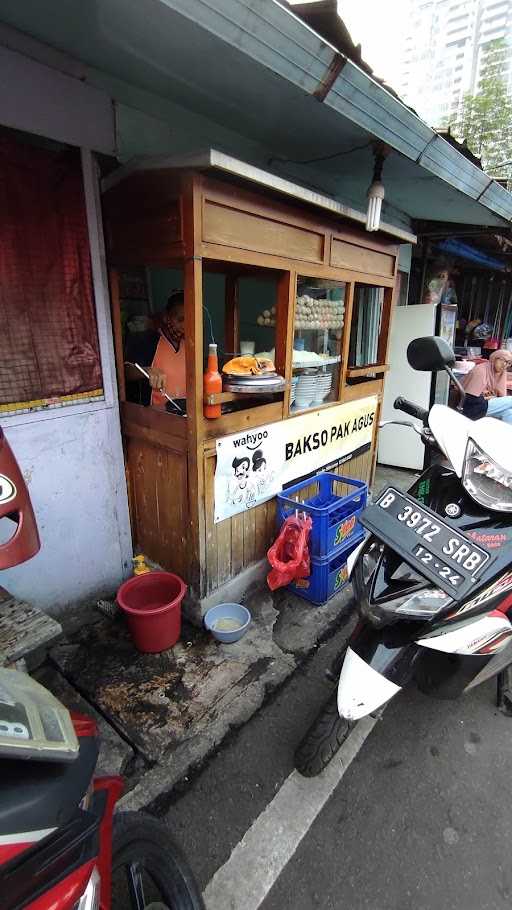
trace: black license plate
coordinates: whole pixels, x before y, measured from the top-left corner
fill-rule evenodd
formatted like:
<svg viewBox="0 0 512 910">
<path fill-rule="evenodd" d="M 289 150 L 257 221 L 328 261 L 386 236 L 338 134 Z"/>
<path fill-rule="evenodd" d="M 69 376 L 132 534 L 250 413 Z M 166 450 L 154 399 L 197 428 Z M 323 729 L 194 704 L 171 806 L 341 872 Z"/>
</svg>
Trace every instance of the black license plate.
<svg viewBox="0 0 512 910">
<path fill-rule="evenodd" d="M 379 537 L 401 556 L 419 573 L 433 582 L 455 598 L 460 598 L 470 592 L 491 556 L 487 551 L 476 545 L 456 528 L 443 521 L 437 514 L 407 495 L 393 488 L 389 488 L 381 494 L 376 502 L 366 510 L 361 517 L 362 524 Z"/>
</svg>

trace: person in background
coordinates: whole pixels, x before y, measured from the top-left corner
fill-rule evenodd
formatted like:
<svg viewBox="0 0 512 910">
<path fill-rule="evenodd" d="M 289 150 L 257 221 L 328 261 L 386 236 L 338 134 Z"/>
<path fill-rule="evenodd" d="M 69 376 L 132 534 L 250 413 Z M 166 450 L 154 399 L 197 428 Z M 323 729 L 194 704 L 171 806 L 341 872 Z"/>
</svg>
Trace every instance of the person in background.
<svg viewBox="0 0 512 910">
<path fill-rule="evenodd" d="M 165 408 L 167 399 L 161 394 L 163 390 L 174 399 L 186 399 L 186 370 L 184 336 L 184 295 L 182 289 L 172 291 L 168 299 L 166 309 L 156 323 L 156 329 L 140 333 L 135 333 L 128 336 L 125 349 L 127 390 L 129 399 L 141 404 Z M 149 373 L 149 382 L 142 375 L 135 366 L 136 362 Z"/>
<path fill-rule="evenodd" d="M 512 353 L 502 348 L 493 352 L 490 356 L 488 362 L 477 364 L 465 378 L 463 382 L 466 397 L 462 413 L 474 421 L 485 416 L 494 417 L 512 425 L 512 396 L 507 394 L 507 367 L 512 361 Z"/>
</svg>

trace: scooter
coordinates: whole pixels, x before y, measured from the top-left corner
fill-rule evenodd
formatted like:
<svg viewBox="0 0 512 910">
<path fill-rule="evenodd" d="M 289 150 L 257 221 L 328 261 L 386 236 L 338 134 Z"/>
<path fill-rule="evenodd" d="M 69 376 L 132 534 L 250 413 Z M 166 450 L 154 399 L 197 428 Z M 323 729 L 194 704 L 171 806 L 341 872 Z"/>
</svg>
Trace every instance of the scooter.
<svg viewBox="0 0 512 910">
<path fill-rule="evenodd" d="M 121 777 L 94 777 L 99 745 L 96 722 L 87 716 L 71 713 L 49 692 L 26 673 L 3 667 L 0 671 L 0 907 L 5 910 L 145 910 L 204 910 L 203 901 L 187 862 L 162 823 L 139 812 L 114 812 L 124 787 Z M 0 428 L 0 519 L 12 522 L 10 539 L 0 546 L 0 568 L 17 565 L 34 556 L 41 547 L 37 527 L 26 484 L 12 452 Z"/>
<path fill-rule="evenodd" d="M 394 406 L 422 423 L 389 421 L 415 429 L 433 456 L 429 466 L 406 493 L 392 486 L 384 489 L 360 517 L 367 536 L 348 562 L 359 619 L 345 652 L 333 667 L 331 678 L 339 679 L 337 691 L 330 697 L 297 749 L 295 757 L 296 768 L 305 776 L 315 776 L 326 766 L 359 719 L 382 711 L 385 704 L 413 681 L 425 694 L 452 699 L 493 677 L 498 677 L 499 702 L 507 714 L 512 704 L 512 692 L 509 683 L 512 648 L 512 427 L 491 417 L 472 422 L 456 410 L 435 403 L 429 412 L 400 397 Z M 442 338 L 428 337 L 414 340 L 407 349 L 408 362 L 415 370 L 431 372 L 445 370 L 459 389 L 462 403 L 465 395 L 452 370 L 456 359 L 450 346 Z"/>
</svg>

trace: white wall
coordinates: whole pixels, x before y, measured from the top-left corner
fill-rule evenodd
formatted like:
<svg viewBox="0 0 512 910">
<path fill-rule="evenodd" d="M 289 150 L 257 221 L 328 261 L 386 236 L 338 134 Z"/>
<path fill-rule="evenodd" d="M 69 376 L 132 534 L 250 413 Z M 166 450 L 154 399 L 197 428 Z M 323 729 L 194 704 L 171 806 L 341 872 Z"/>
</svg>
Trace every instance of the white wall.
<svg viewBox="0 0 512 910">
<path fill-rule="evenodd" d="M 115 407 L 104 406 L 98 409 L 74 414 L 58 411 L 59 416 L 12 425 L 13 418 L 1 422 L 7 437 L 17 457 L 28 485 L 38 524 L 42 545 L 39 554 L 30 561 L 2 573 L 0 584 L 19 598 L 24 598 L 48 612 L 56 614 L 67 606 L 113 592 L 130 567 L 131 545 L 126 508 L 126 489 L 122 448 Z"/>
<path fill-rule="evenodd" d="M 108 94 L 79 80 L 68 76 L 12 50 L 0 46 L 0 70 L 2 74 L 2 90 L 0 98 L 0 121 L 3 125 L 41 135 L 77 146 L 85 146 L 107 154 L 114 154 L 116 149 L 114 116 L 112 102 Z"/>
<path fill-rule="evenodd" d="M 2 427 L 19 462 L 30 492 L 42 541 L 41 552 L 30 561 L 2 573 L 0 584 L 17 597 L 24 598 L 48 612 L 57 614 L 69 606 L 114 592 L 122 578 L 130 573 L 132 549 L 120 427 L 108 288 L 99 200 L 98 177 L 94 160 L 90 152 L 82 150 L 82 159 L 93 281 L 105 400 L 46 411 L 3 418 Z"/>
</svg>

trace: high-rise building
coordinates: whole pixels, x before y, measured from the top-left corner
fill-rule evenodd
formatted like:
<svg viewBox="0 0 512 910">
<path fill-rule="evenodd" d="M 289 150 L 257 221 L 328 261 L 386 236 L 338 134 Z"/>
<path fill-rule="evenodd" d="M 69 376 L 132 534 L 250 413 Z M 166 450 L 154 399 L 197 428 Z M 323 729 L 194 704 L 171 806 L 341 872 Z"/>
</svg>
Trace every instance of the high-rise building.
<svg viewBox="0 0 512 910">
<path fill-rule="evenodd" d="M 408 21 L 406 33 L 401 80 L 397 88 L 402 97 L 432 126 L 438 127 L 454 119 L 466 93 L 477 92 L 483 58 L 490 42 L 503 38 L 508 46 L 502 65 L 502 72 L 512 89 L 512 0 L 409 0 Z"/>
</svg>

